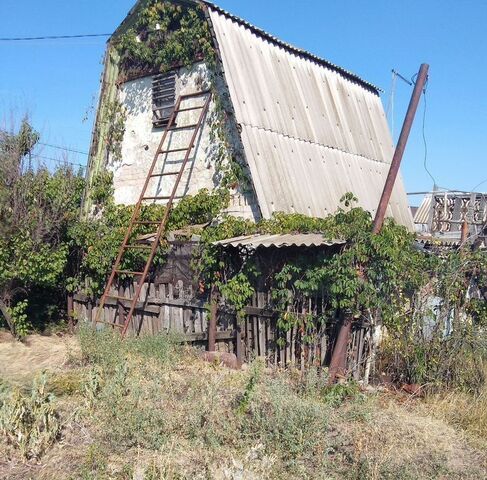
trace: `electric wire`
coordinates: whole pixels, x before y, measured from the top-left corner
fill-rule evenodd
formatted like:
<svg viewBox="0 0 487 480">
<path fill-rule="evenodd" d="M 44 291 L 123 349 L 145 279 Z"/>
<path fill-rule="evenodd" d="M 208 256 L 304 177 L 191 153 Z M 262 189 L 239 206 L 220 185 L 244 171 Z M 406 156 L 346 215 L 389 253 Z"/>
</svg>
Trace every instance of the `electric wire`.
<svg viewBox="0 0 487 480">
<path fill-rule="evenodd" d="M 427 104 L 426 96 L 427 88 L 427 81 L 423 90 L 423 100 L 424 104 L 422 124 L 422 136 L 424 147 L 424 158 L 423 165 L 425 170 L 433 182 L 433 190 L 435 190 L 438 185 L 435 178 L 429 169 L 427 164 L 428 158 L 428 148 L 425 129 L 426 122 Z M 414 82 L 413 78 L 414 79 L 417 74 L 410 79 Z"/>
<path fill-rule="evenodd" d="M 86 165 L 62 159 L 55 158 L 47 156 L 35 154 L 31 154 L 31 158 L 37 158 L 52 161 L 57 163 L 58 164 L 68 164 L 73 166 L 77 166 L 82 168 L 86 168 Z"/>
<path fill-rule="evenodd" d="M 53 35 L 49 36 L 27 37 L 6 37 L 0 38 L 0 42 L 8 42 L 27 41 L 50 40 L 66 39 L 85 38 L 104 37 L 108 37 L 112 35 L 111 33 L 102 33 L 98 34 L 89 34 L 67 35 Z"/>
<path fill-rule="evenodd" d="M 44 146 L 61 150 L 73 153 L 81 154 L 82 155 L 88 156 L 90 155 L 86 152 L 80 151 L 81 150 L 72 149 L 67 147 L 56 145 L 51 144 L 42 142 L 38 142 L 39 145 L 43 145 Z"/>
</svg>

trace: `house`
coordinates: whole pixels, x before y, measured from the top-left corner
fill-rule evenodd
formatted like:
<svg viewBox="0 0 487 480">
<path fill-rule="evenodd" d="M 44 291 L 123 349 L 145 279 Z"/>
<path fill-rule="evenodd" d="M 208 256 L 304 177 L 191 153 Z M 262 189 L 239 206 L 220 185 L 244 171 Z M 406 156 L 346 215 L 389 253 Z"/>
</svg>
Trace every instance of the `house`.
<svg viewBox="0 0 487 480">
<path fill-rule="evenodd" d="M 155 1 L 139 0 L 108 42 L 98 110 L 92 138 L 87 182 L 92 185 L 97 174 L 106 169 L 113 172 L 114 194 L 116 203 L 132 204 L 137 201 L 169 115 L 178 96 L 212 89 L 213 95 L 208 112 L 195 144 L 189 164 L 184 173 L 176 198 L 195 193 L 204 188 L 212 190 L 224 184 L 229 185 L 231 197 L 228 213 L 251 219 L 268 218 L 278 211 L 323 217 L 336 211 L 345 192 L 353 192 L 363 208 L 375 213 L 393 154 L 393 144 L 388 128 L 378 88 L 345 69 L 285 42 L 204 0 L 187 0 Z M 203 25 L 199 31 L 208 31 L 216 54 L 214 63 L 198 50 L 190 61 L 174 62 L 162 70 L 155 64 L 127 68 L 124 48 L 158 58 L 151 38 L 168 39 L 181 24 L 164 21 L 162 4 L 168 5 L 168 12 L 196 11 Z M 387 214 L 412 230 L 413 224 L 401 176 L 396 181 Z M 150 186 L 153 196 L 168 196 L 172 179 L 158 177 Z M 170 133 L 171 150 L 188 143 L 188 132 L 183 129 Z M 181 160 L 180 154 L 173 152 L 162 155 L 157 168 L 167 168 Z M 233 161 L 245 174 L 225 183 L 224 173 Z M 192 124 L 196 119 L 197 112 L 187 110 L 178 115 L 178 125 Z M 224 135 L 215 135 L 215 118 L 222 114 Z M 90 186 L 85 203 L 85 211 L 90 209 Z M 187 107 L 197 106 L 198 98 L 188 100 Z"/>
<path fill-rule="evenodd" d="M 462 228 L 464 229 L 465 241 L 478 246 L 485 246 L 487 235 L 487 194 L 472 192 L 438 191 L 426 195 L 414 215 L 415 229 L 418 233 L 418 240 L 425 244 L 440 244 L 444 246 L 457 247 L 462 241 Z"/>
</svg>

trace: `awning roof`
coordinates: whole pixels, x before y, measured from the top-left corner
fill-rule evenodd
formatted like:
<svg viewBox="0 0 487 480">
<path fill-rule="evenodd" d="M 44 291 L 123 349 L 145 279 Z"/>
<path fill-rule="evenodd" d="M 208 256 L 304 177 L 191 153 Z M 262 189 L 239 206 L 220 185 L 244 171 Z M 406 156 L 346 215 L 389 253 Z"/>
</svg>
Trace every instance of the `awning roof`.
<svg viewBox="0 0 487 480">
<path fill-rule="evenodd" d="M 227 247 L 245 247 L 249 249 L 266 248 L 272 247 L 279 248 L 295 246 L 302 247 L 331 246 L 344 244 L 346 241 L 334 239 L 328 239 L 321 234 L 310 233 L 306 234 L 260 234 L 243 236 L 217 241 L 212 244 Z"/>
</svg>

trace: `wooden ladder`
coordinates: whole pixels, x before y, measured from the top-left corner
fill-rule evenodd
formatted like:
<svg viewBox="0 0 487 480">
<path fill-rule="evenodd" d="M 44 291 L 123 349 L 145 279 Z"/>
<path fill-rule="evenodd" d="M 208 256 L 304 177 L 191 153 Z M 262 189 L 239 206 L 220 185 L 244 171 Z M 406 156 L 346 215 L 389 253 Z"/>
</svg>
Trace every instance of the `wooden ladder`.
<svg viewBox="0 0 487 480">
<path fill-rule="evenodd" d="M 165 232 L 176 193 L 192 151 L 196 139 L 208 110 L 211 98 L 211 92 L 207 90 L 201 92 L 179 96 L 173 109 L 156 152 L 137 203 L 135 207 L 125 236 L 120 248 L 99 304 L 94 324 L 103 323 L 121 329 L 121 335 L 124 337 L 132 319 L 144 284 L 147 278 L 162 236 Z M 142 272 L 136 272 L 120 270 L 120 265 L 125 252 L 130 249 L 147 250 L 149 254 Z M 108 322 L 101 319 L 102 314 L 107 298 L 113 298 L 124 307 L 127 302 L 131 303 L 123 324 Z M 132 298 L 128 298 L 110 294 L 115 278 L 119 275 L 131 275 L 140 277 L 135 290 L 135 294 Z M 166 206 L 163 217 L 160 221 L 139 221 L 142 203 L 149 200 L 167 200 Z M 185 152 L 184 158 L 178 171 L 153 173 L 160 155 L 173 152 Z M 151 179 L 166 176 L 176 176 L 175 182 L 171 192 L 170 196 L 145 196 Z M 129 243 L 135 225 L 158 225 L 152 245 L 135 245 Z M 168 133 L 180 130 L 193 130 L 189 145 L 183 148 L 163 149 Z M 197 123 L 181 126 L 174 124 L 179 113 L 194 110 L 201 110 Z M 202 105 L 196 106 L 184 107 L 183 103 L 189 99 L 194 99 L 199 97 L 206 97 Z"/>
</svg>

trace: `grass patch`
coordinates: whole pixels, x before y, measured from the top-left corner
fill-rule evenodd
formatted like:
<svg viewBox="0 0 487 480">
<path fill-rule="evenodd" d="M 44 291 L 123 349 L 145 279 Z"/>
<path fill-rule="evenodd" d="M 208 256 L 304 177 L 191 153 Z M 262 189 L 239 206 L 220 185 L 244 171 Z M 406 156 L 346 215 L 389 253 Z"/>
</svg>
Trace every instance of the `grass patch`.
<svg viewBox="0 0 487 480">
<path fill-rule="evenodd" d="M 42 468 L 49 474 L 41 475 L 26 469 L 24 477 L 0 470 L 1 478 L 66 478 L 92 480 L 145 478 L 149 479 L 280 478 L 319 479 L 474 479 L 487 477 L 486 455 L 479 445 L 470 446 L 461 429 L 480 429 L 479 415 L 485 413 L 484 397 L 480 396 L 469 406 L 470 396 L 444 397 L 442 403 L 426 400 L 426 407 L 419 399 L 399 405 L 396 396 L 389 394 L 365 395 L 356 383 L 326 386 L 326 380 L 316 368 L 306 372 L 270 370 L 260 361 L 253 362 L 247 370 L 236 371 L 201 361 L 194 352 L 166 336 L 122 340 L 109 332 L 84 330 L 80 333 L 81 359 L 68 370 L 46 378 L 44 396 L 56 391 L 57 403 L 52 397 L 47 403 L 62 430 L 35 451 L 31 448 L 27 457 L 42 456 Z M 4 384 L 1 398 L 11 398 L 12 387 Z M 31 388 L 22 394 L 30 400 Z"/>
<path fill-rule="evenodd" d="M 477 394 L 471 394 L 461 391 L 451 391 L 429 396 L 426 400 L 427 410 L 428 412 L 452 425 L 459 427 L 469 433 L 487 441 L 487 386 Z"/>
</svg>

